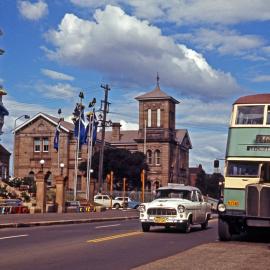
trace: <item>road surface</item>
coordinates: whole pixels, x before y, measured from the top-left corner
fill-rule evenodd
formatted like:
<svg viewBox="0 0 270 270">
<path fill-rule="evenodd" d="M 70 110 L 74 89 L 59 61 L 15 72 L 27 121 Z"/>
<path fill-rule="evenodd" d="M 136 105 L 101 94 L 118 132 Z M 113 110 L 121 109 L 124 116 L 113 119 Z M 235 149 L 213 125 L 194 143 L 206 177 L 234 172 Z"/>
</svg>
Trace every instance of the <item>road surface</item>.
<svg viewBox="0 0 270 270">
<path fill-rule="evenodd" d="M 215 242 L 217 238 L 217 221 L 211 219 L 208 230 L 201 230 L 200 226 L 194 226 L 190 234 L 185 234 L 173 229 L 166 230 L 162 228 L 155 227 L 148 233 L 142 233 L 140 224 L 138 220 L 128 220 L 126 221 L 119 221 L 85 224 L 42 227 L 36 227 L 13 229 L 1 229 L 0 234 L 0 269 L 16 270 L 43 269 L 61 269 L 66 270 L 70 269 L 81 270 L 89 269 L 94 270 L 103 269 L 118 269 L 120 270 L 129 269 L 163 258 L 176 254 L 180 252 L 204 243 Z"/>
</svg>

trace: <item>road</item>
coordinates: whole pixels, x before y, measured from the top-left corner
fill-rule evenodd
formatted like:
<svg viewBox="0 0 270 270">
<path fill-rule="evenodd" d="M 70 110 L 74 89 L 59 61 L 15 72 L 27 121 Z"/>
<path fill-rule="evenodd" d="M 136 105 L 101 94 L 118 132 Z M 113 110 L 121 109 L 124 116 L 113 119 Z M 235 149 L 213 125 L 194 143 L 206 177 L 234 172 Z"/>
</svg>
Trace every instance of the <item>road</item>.
<svg viewBox="0 0 270 270">
<path fill-rule="evenodd" d="M 0 232 L 0 269 L 16 270 L 43 269 L 71 269 L 82 270 L 89 269 L 94 270 L 103 269 L 130 269 L 150 262 L 159 259 L 164 258 L 198 245 L 205 243 L 214 242 L 217 238 L 217 224 L 216 220 L 211 220 L 207 230 L 202 231 L 199 226 L 193 228 L 191 233 L 185 234 L 172 229 L 168 230 L 161 228 L 151 228 L 150 233 L 142 233 L 139 220 L 128 220 L 126 221 L 119 221 L 87 224 L 41 227 L 35 227 L 15 229 L 2 229 Z"/>
</svg>

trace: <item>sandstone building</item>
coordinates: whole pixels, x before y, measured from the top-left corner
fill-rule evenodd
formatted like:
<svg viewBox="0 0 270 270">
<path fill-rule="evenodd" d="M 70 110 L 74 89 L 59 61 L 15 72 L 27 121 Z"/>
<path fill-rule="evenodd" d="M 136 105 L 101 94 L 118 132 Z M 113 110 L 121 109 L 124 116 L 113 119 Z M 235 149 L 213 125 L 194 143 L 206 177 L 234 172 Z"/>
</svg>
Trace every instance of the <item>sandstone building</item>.
<svg viewBox="0 0 270 270">
<path fill-rule="evenodd" d="M 126 131 L 122 130 L 120 123 L 113 123 L 112 127 L 112 131 L 106 132 L 106 141 L 115 147 L 127 149 L 131 151 L 140 151 L 146 154 L 149 171 L 147 174 L 147 184 L 146 186 L 148 190 L 153 190 L 161 185 L 165 185 L 169 182 L 188 184 L 189 151 L 192 147 L 187 129 L 175 129 L 175 120 L 176 106 L 179 102 L 161 90 L 158 82 L 156 88 L 152 91 L 135 98 L 139 101 L 139 130 L 130 130 Z"/>
<path fill-rule="evenodd" d="M 189 151 L 192 148 L 187 129 L 175 129 L 175 118 L 176 106 L 179 102 L 161 90 L 157 82 L 157 87 L 152 91 L 143 95 L 136 97 L 139 103 L 139 130 L 122 131 L 120 123 L 113 123 L 112 127 L 112 131 L 106 131 L 106 147 L 114 147 L 123 148 L 133 151 L 138 151 L 145 152 L 149 168 L 147 175 L 146 189 L 150 190 L 154 190 L 161 185 L 165 185 L 169 182 L 180 183 L 188 183 Z M 68 180 L 68 189 L 74 189 L 74 178 L 76 139 L 74 137 L 74 124 L 64 121 L 61 122 L 59 146 L 59 153 L 53 147 L 55 131 L 59 119 L 44 113 L 39 113 L 32 118 L 22 124 L 15 129 L 14 176 L 19 177 L 23 177 L 27 176 L 34 177 L 42 169 L 50 186 L 55 184 L 55 176 L 62 173 Z M 77 191 L 84 191 L 86 184 L 86 178 L 78 171 Z M 87 160 L 87 147 L 83 144 L 81 152 L 81 159 Z M 94 151 L 98 151 L 101 142 L 97 140 Z M 61 162 L 65 166 L 61 169 L 59 165 Z M 44 164 L 40 163 L 43 159 Z"/>
</svg>

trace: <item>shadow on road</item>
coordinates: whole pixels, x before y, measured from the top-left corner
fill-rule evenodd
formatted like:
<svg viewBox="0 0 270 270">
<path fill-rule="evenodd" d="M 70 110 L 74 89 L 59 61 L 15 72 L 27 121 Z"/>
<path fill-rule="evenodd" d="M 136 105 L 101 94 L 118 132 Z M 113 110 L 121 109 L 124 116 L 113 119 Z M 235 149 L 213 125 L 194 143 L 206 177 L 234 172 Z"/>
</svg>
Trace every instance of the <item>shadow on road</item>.
<svg viewBox="0 0 270 270">
<path fill-rule="evenodd" d="M 260 243 L 270 243 L 270 229 L 268 228 L 264 228 L 266 229 L 255 230 L 257 229 L 249 229 L 247 233 L 242 234 L 239 236 L 234 236 L 233 239 L 235 241 L 243 242 Z"/>
</svg>

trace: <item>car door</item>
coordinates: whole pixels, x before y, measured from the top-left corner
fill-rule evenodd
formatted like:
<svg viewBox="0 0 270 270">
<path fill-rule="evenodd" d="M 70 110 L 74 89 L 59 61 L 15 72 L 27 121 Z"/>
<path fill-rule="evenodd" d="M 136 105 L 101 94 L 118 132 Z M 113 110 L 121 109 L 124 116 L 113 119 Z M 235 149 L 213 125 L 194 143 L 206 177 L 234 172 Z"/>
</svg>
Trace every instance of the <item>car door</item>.
<svg viewBox="0 0 270 270">
<path fill-rule="evenodd" d="M 206 212 L 207 208 L 206 201 L 205 203 L 202 195 L 200 191 L 196 191 L 200 207 L 199 212 L 198 210 L 199 222 L 201 222 L 201 223 L 205 221 Z"/>
<path fill-rule="evenodd" d="M 103 198 L 103 205 L 107 207 L 110 207 L 111 201 L 109 197 L 110 196 L 104 195 Z"/>
<path fill-rule="evenodd" d="M 103 205 L 103 200 L 102 195 L 96 195 L 94 199 L 94 202 L 99 204 Z"/>
<path fill-rule="evenodd" d="M 193 211 L 191 212 L 193 212 L 193 216 L 192 220 L 194 224 L 199 223 L 200 221 L 200 208 L 201 208 L 199 200 L 198 202 L 198 198 L 197 194 L 195 190 L 193 190 L 191 194 L 191 202 Z"/>
</svg>

